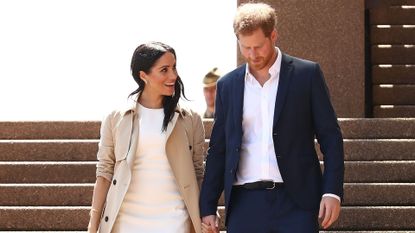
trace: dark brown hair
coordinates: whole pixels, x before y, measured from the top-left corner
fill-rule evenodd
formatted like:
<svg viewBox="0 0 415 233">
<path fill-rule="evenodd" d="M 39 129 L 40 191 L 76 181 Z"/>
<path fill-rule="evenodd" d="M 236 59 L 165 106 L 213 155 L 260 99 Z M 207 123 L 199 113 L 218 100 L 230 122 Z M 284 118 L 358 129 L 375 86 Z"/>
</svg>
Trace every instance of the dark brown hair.
<svg viewBox="0 0 415 233">
<path fill-rule="evenodd" d="M 136 94 L 140 95 L 140 93 L 144 90 L 145 82 L 141 79 L 139 75 L 140 71 L 144 71 L 147 75 L 151 70 L 151 69 L 160 57 L 169 52 L 173 54 L 176 60 L 177 60 L 176 54 L 174 49 L 167 45 L 160 42 L 151 42 L 149 43 L 143 44 L 137 47 L 132 57 L 131 66 L 131 72 L 133 77 L 135 81 L 138 85 L 138 88 L 129 95 L 130 97 Z M 163 100 L 164 118 L 162 127 L 162 131 L 166 131 L 168 123 L 172 120 L 175 111 L 179 100 L 182 94 L 186 98 L 184 91 L 184 86 L 182 80 L 178 75 L 175 85 L 175 91 L 173 96 L 164 96 Z M 138 95 L 137 101 L 139 97 Z"/>
</svg>

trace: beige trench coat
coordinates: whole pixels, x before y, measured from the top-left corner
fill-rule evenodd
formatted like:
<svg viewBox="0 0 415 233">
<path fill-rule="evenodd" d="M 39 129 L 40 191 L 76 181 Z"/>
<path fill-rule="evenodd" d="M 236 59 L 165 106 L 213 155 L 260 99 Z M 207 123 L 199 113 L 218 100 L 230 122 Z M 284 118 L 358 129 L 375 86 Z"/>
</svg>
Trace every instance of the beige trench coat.
<svg viewBox="0 0 415 233">
<path fill-rule="evenodd" d="M 138 128 L 138 124 L 136 119 L 136 105 L 135 103 L 126 109 L 121 111 L 114 111 L 105 118 L 101 126 L 101 135 L 98 152 L 97 177 L 100 176 L 111 182 L 110 188 L 108 192 L 105 206 L 102 215 L 99 230 L 100 233 L 110 233 L 130 183 L 131 177 L 130 165 L 126 158 L 135 154 L 138 137 L 132 135 Z M 201 118 L 196 112 L 178 107 L 172 121 L 171 132 L 166 144 L 166 153 L 180 192 L 192 222 L 193 226 L 192 232 L 197 233 L 201 233 L 201 223 L 199 211 L 199 190 L 203 176 L 204 142 L 204 130 Z"/>
</svg>

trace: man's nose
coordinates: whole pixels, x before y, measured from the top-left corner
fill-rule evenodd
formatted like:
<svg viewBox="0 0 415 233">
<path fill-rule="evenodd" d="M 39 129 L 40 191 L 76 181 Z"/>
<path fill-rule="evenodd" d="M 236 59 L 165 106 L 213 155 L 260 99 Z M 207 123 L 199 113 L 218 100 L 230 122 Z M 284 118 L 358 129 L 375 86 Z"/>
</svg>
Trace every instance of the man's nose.
<svg viewBox="0 0 415 233">
<path fill-rule="evenodd" d="M 256 58 L 256 54 L 257 54 L 255 50 L 256 49 L 250 49 L 248 53 L 249 58 L 254 59 Z"/>
</svg>

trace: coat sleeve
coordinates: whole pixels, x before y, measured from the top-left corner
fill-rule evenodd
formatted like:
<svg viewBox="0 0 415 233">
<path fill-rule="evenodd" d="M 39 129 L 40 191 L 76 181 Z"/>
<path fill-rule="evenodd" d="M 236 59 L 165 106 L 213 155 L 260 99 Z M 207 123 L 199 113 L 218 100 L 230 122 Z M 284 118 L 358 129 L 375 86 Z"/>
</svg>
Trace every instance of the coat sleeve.
<svg viewBox="0 0 415 233">
<path fill-rule="evenodd" d="M 217 82 L 217 88 L 215 104 L 215 117 L 206 160 L 206 167 L 205 174 L 201 190 L 200 205 L 201 216 L 214 215 L 216 214 L 218 201 L 224 188 L 225 155 L 226 153 L 225 126 L 225 115 L 222 100 L 222 82 Z"/>
<path fill-rule="evenodd" d="M 97 157 L 98 161 L 96 168 L 96 177 L 102 177 L 106 179 L 111 182 L 113 176 L 115 160 L 114 148 L 113 127 L 113 120 L 115 112 L 111 112 L 113 113 L 107 115 L 104 119 L 101 124 L 100 135 L 100 141 L 99 141 Z"/>
<path fill-rule="evenodd" d="M 195 112 L 192 112 L 192 119 L 193 141 L 193 162 L 195 170 L 197 181 L 200 189 L 203 178 L 204 170 L 203 162 L 204 160 L 204 151 L 205 133 L 202 120 L 200 116 L 200 115 Z"/>
<path fill-rule="evenodd" d="M 324 80 L 324 77 L 318 64 L 315 65 L 315 74 L 312 80 L 312 104 L 313 122 L 315 127 L 317 140 L 320 145 L 320 149 L 324 157 L 323 189 L 323 193 L 337 194 L 341 199 L 343 196 L 344 168 L 344 161 L 343 140 L 340 128 L 338 124 L 335 112 L 330 100 L 328 89 Z"/>
</svg>

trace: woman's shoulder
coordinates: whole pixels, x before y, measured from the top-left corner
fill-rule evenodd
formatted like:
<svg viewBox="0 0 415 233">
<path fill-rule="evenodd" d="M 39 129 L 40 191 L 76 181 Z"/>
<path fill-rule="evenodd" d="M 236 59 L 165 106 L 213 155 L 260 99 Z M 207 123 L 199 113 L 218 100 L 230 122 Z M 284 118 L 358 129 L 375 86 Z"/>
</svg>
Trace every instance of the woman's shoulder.
<svg viewBox="0 0 415 233">
<path fill-rule="evenodd" d="M 177 110 L 182 116 L 182 117 L 199 118 L 201 117 L 199 113 L 192 108 L 188 106 L 184 105 L 178 105 Z"/>
<path fill-rule="evenodd" d="M 126 115 L 133 114 L 135 110 L 136 112 L 136 102 L 132 102 L 130 101 L 123 105 L 121 105 L 110 110 L 104 115 L 104 120 L 110 120 L 111 122 L 115 122 L 123 119 Z"/>
</svg>

